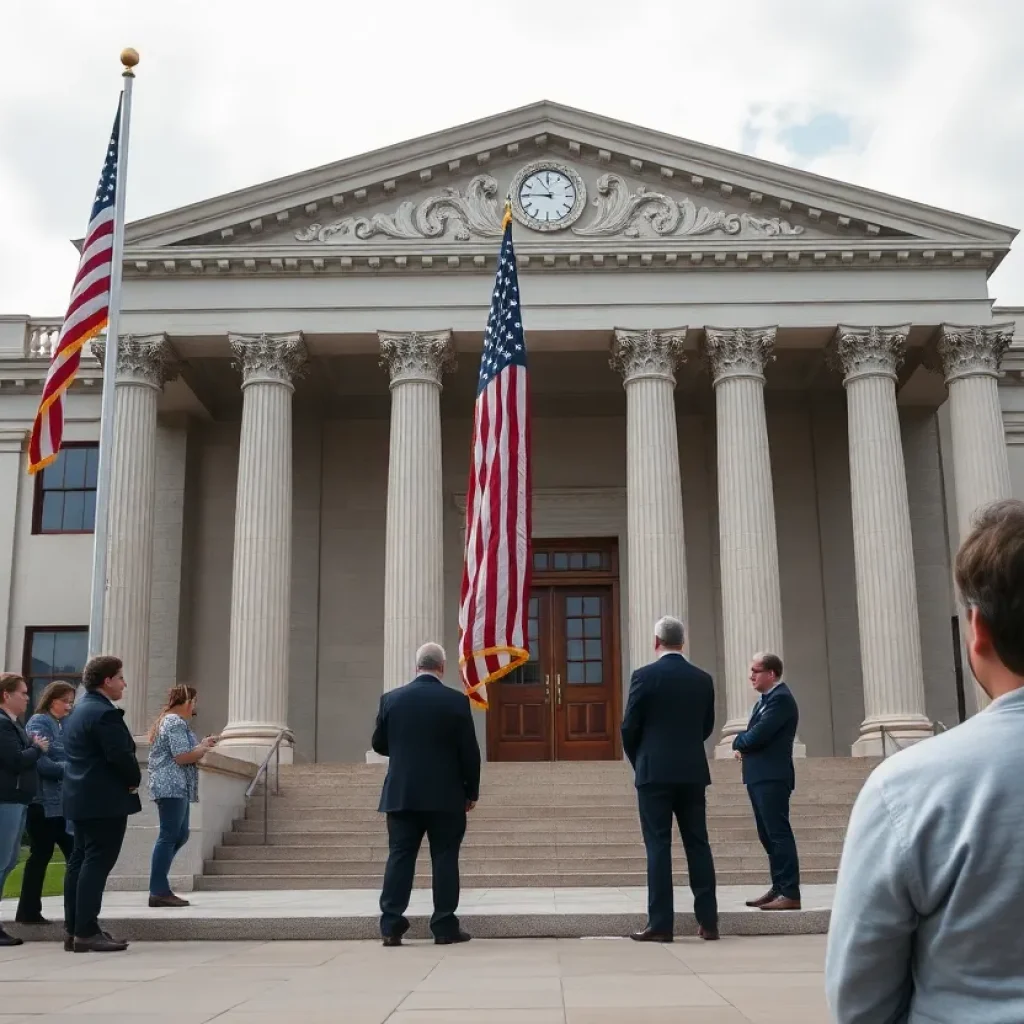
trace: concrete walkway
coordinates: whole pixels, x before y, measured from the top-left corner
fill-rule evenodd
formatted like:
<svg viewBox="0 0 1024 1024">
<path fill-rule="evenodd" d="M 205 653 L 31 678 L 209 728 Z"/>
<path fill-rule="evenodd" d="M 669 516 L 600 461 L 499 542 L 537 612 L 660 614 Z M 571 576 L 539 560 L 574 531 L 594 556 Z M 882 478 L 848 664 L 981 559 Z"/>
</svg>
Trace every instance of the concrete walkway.
<svg viewBox="0 0 1024 1024">
<path fill-rule="evenodd" d="M 192 906 L 174 910 L 150 910 L 144 893 L 107 892 L 102 920 L 111 933 L 132 940 L 158 940 L 371 939 L 378 936 L 378 891 L 377 890 L 201 891 L 188 894 Z M 459 911 L 468 930 L 478 938 L 567 938 L 623 936 L 643 926 L 646 920 L 646 890 L 637 888 L 497 889 L 464 889 Z M 720 928 L 725 935 L 824 934 L 827 930 L 834 885 L 808 885 L 803 888 L 803 911 L 772 913 L 745 908 L 744 901 L 764 892 L 761 886 L 733 886 L 719 888 Z M 27 939 L 58 939 L 63 908 L 60 898 L 44 899 L 44 915 L 56 923 L 48 929 L 29 929 L 10 924 L 10 931 Z M 431 896 L 428 890 L 415 890 L 409 914 L 413 937 L 426 938 Z M 682 886 L 676 892 L 677 935 L 688 936 L 695 932 L 690 891 Z"/>
<path fill-rule="evenodd" d="M 626 940 L 483 940 L 451 948 L 416 942 L 396 950 L 359 942 L 225 943 L 138 943 L 122 954 L 65 955 L 58 947 L 36 943 L 0 951 L 0 1024 L 320 1024 L 683 1024 L 828 1024 L 822 976 L 825 939 L 821 935 L 765 938 L 727 938 L 710 944 L 691 937 L 668 946 L 639 945 Z"/>
</svg>

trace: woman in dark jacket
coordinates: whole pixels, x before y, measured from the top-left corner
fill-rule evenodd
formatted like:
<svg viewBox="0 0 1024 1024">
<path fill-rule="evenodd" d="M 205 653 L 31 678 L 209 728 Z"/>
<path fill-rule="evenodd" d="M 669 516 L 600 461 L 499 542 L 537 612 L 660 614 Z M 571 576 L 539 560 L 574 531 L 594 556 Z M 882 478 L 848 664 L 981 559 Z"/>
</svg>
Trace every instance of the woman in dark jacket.
<svg viewBox="0 0 1024 1024">
<path fill-rule="evenodd" d="M 7 877 L 18 863 L 27 809 L 38 789 L 37 761 L 49 748 L 48 741 L 40 737 L 29 737 L 18 720 L 26 712 L 29 698 L 27 685 L 21 676 L 9 673 L 0 673 L 0 895 Z M 8 935 L 0 926 L 0 946 L 20 945 L 22 940 Z"/>
<path fill-rule="evenodd" d="M 70 859 L 73 841 L 66 828 L 62 797 L 65 754 L 61 722 L 73 708 L 76 687 L 66 681 L 54 681 L 47 686 L 40 697 L 35 712 L 25 727 L 28 737 L 39 736 L 49 741 L 49 750 L 38 759 L 36 766 L 39 777 L 39 791 L 36 798 L 28 807 L 26 825 L 30 846 L 30 853 L 25 865 L 20 899 L 15 920 L 24 924 L 48 924 L 42 913 L 41 899 L 46 870 L 53 855 L 54 845 L 59 846 L 66 862 Z"/>
</svg>

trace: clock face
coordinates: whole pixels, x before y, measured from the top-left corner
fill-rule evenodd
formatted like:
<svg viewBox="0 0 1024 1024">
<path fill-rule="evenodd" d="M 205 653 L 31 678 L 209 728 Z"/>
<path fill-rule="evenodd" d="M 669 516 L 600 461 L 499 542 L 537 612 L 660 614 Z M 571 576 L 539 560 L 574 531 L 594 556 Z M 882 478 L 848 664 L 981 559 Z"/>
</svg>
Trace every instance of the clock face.
<svg viewBox="0 0 1024 1024">
<path fill-rule="evenodd" d="M 578 197 L 577 189 L 569 176 L 556 169 L 545 168 L 533 172 L 525 178 L 519 189 L 519 198 L 523 211 L 538 224 L 553 225 L 559 224 L 567 218 L 576 206 Z"/>
</svg>

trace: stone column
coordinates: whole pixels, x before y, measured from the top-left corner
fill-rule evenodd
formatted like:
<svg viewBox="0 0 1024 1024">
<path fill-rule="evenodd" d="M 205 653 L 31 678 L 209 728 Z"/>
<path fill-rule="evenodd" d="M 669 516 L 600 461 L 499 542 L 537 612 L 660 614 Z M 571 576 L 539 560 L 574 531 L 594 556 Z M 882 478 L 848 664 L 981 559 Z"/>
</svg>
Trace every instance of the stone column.
<svg viewBox="0 0 1024 1024">
<path fill-rule="evenodd" d="M 224 754 L 259 762 L 265 755 L 280 730 L 287 726 L 289 655 L 292 522 L 292 407 L 293 383 L 307 360 L 301 333 L 273 335 L 229 335 L 229 343 L 242 372 L 243 403 L 236 501 L 230 631 L 229 689 L 228 721 L 220 748 Z M 283 759 L 291 759 L 291 746 L 282 747 Z"/>
<path fill-rule="evenodd" d="M 985 326 L 963 326 L 943 324 L 938 349 L 949 392 L 954 474 L 959 535 L 962 540 L 969 532 L 973 514 L 981 506 L 1012 495 L 1005 434 L 997 385 L 1002 357 L 1012 342 L 1014 324 L 1010 322 Z"/>
<path fill-rule="evenodd" d="M 962 541 L 970 531 L 972 517 L 978 508 L 993 501 L 1013 496 L 998 387 L 1001 360 L 1013 339 L 1014 322 L 981 326 L 943 324 L 938 351 L 949 394 L 954 482 L 959 536 Z M 977 710 L 983 710 L 991 701 L 976 681 L 973 688 Z M 972 678 L 965 651 L 964 661 L 968 678 Z M 961 622 L 965 627 L 965 619 L 961 611 Z"/>
<path fill-rule="evenodd" d="M 715 755 L 732 758 L 732 738 L 747 727 L 751 704 L 755 698 L 749 680 L 749 664 L 755 652 L 768 651 L 783 657 L 783 634 L 779 566 L 770 457 L 763 390 L 765 365 L 774 358 L 775 327 L 726 329 L 706 327 L 705 352 L 711 367 L 716 399 L 718 480 L 718 505 L 727 718 Z"/>
<path fill-rule="evenodd" d="M 917 595 L 908 496 L 895 389 L 896 372 L 904 356 L 909 325 L 882 327 L 838 326 L 832 345 L 832 361 L 843 370 L 847 399 L 856 585 L 865 709 L 860 738 L 853 744 L 853 756 L 878 756 L 883 752 L 882 727 L 901 745 L 931 736 L 933 727 L 926 714 Z"/>
<path fill-rule="evenodd" d="M 391 382 L 391 420 L 386 531 L 383 689 L 387 691 L 408 682 L 414 672 L 415 651 L 425 642 L 443 642 L 443 505 L 440 401 L 442 373 L 455 367 L 454 349 L 449 330 L 428 333 L 379 333 L 382 366 L 387 367 Z"/>
<path fill-rule="evenodd" d="M 615 329 L 610 364 L 623 375 L 627 404 L 627 523 L 628 541 L 629 667 L 636 668 L 653 659 L 653 626 L 663 614 L 682 618 L 688 630 L 684 526 L 674 394 L 676 368 L 686 359 L 683 350 L 687 327 L 664 330 L 637 330 Z"/>
<path fill-rule="evenodd" d="M 130 335 L 119 337 L 115 385 L 116 411 L 112 452 L 108 539 L 107 584 L 104 609 L 103 650 L 122 659 L 128 685 L 122 702 L 126 723 L 136 737 L 146 732 L 154 528 L 156 509 L 156 443 L 158 399 L 165 382 L 176 375 L 174 354 L 164 334 L 137 337 Z M 93 351 L 102 362 L 105 352 L 105 344 L 93 341 Z"/>
</svg>

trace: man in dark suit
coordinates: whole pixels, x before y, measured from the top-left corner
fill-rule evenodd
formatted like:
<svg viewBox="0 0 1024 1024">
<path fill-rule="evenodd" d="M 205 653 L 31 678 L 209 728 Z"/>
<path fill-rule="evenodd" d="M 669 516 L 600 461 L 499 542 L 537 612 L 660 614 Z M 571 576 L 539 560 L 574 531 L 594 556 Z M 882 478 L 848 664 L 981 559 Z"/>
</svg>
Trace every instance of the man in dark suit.
<svg viewBox="0 0 1024 1024">
<path fill-rule="evenodd" d="M 470 941 L 456 915 L 460 895 L 459 855 L 467 824 L 467 815 L 479 799 L 481 757 L 468 697 L 444 685 L 445 651 L 436 643 L 422 645 L 416 655 L 417 676 L 412 682 L 382 695 L 371 745 L 375 752 L 390 759 L 378 809 L 387 815 L 389 853 L 380 900 L 381 918 L 380 925 L 384 946 L 399 946 L 409 924 L 405 917 L 414 881 L 416 861 L 424 834 L 428 838 L 432 863 L 434 912 L 429 923 L 437 945 Z"/>
<path fill-rule="evenodd" d="M 98 922 L 106 880 L 117 861 L 126 831 L 128 816 L 142 810 L 138 793 L 141 777 L 134 740 L 124 720 L 124 711 L 114 706 L 126 689 L 121 659 L 110 656 L 93 657 L 84 667 L 82 681 L 85 691 L 63 727 L 66 758 L 63 791 L 64 817 L 73 823 L 74 848 L 66 870 L 64 890 L 65 912 L 65 949 L 77 952 L 110 952 L 126 950 L 128 943 L 116 940 L 102 930 Z"/>
<path fill-rule="evenodd" d="M 704 744 L 714 730 L 715 698 L 712 677 L 683 657 L 684 629 L 682 621 L 666 616 L 655 625 L 655 662 L 634 671 L 622 726 L 623 749 L 634 768 L 641 824 L 647 855 L 648 895 L 648 927 L 630 937 L 637 941 L 669 942 L 673 941 L 674 905 L 671 846 L 673 815 L 678 825 L 686 855 L 699 937 L 710 940 L 719 939 L 715 868 L 706 827 L 706 788 L 711 781 Z"/>
<path fill-rule="evenodd" d="M 737 735 L 733 742 L 734 756 L 742 760 L 742 775 L 752 805 L 759 837 L 769 859 L 772 884 L 768 892 L 746 905 L 764 910 L 796 910 L 801 908 L 797 847 L 789 819 L 790 798 L 795 786 L 793 751 L 799 716 L 797 704 L 787 685 L 782 681 L 783 665 L 779 656 L 760 652 L 751 661 L 750 682 L 761 696 L 750 717 L 747 730 Z"/>
</svg>

